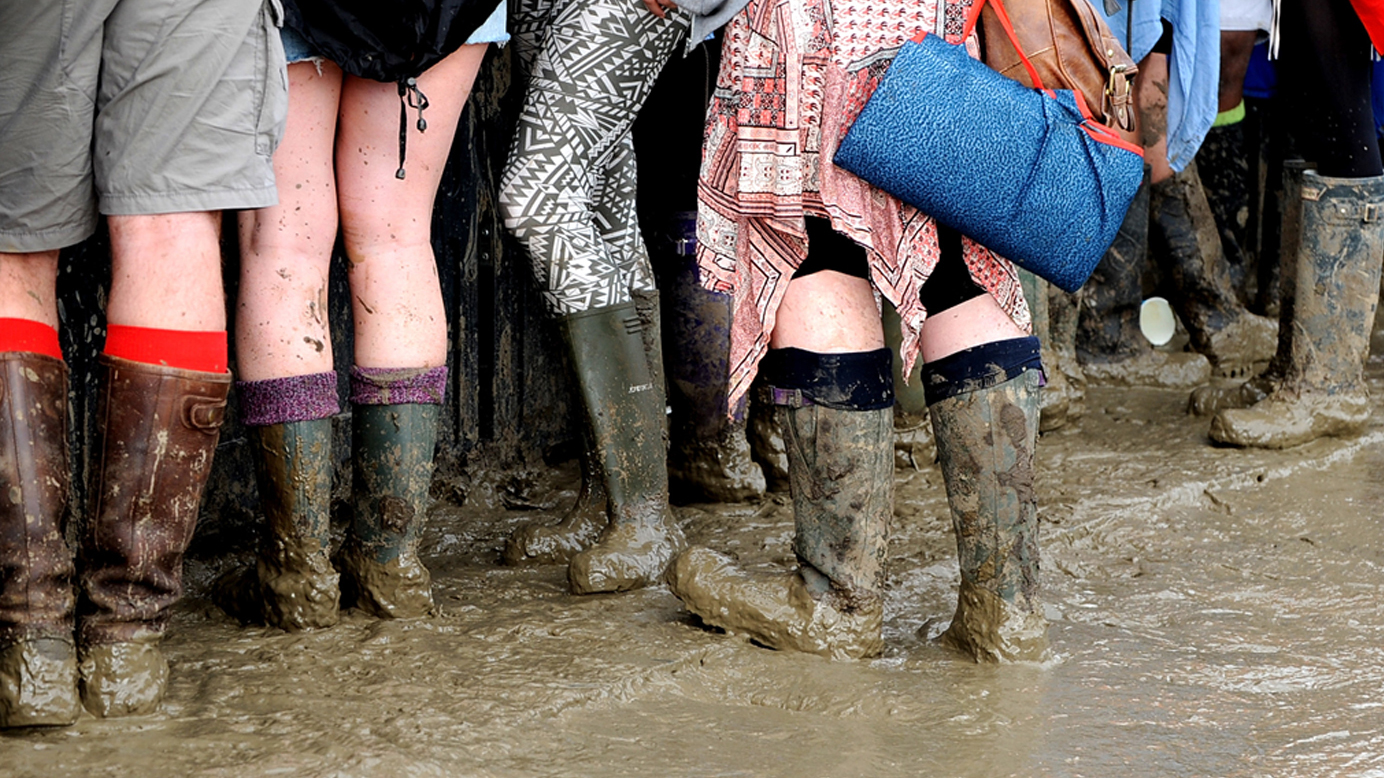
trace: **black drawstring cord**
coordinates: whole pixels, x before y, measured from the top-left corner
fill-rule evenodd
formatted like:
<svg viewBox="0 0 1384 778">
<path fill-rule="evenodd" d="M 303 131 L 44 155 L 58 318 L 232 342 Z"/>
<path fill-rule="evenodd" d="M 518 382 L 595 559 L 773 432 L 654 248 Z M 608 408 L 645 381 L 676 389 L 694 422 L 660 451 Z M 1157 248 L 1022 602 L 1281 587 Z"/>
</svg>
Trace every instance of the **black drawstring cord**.
<svg viewBox="0 0 1384 778">
<path fill-rule="evenodd" d="M 425 109 L 429 107 L 429 102 L 427 98 L 418 87 L 415 78 L 411 77 L 398 82 L 398 92 L 400 99 L 399 149 L 399 166 L 395 174 L 397 179 L 405 179 L 405 170 L 407 127 L 407 108 L 415 108 L 419 114 L 416 125 L 420 133 L 426 131 L 427 124 L 422 114 Z"/>
</svg>

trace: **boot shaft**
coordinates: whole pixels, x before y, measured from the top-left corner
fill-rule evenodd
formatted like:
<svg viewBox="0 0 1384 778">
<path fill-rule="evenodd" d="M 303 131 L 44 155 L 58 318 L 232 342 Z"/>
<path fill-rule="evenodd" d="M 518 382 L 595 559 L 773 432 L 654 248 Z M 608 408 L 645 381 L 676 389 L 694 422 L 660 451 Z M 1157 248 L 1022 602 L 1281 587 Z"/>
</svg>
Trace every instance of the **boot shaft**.
<svg viewBox="0 0 1384 778">
<path fill-rule="evenodd" d="M 1302 194 L 1303 177 L 1309 163 L 1299 159 L 1284 161 L 1283 170 L 1279 256 L 1280 260 L 1279 281 L 1279 336 L 1277 350 L 1267 372 L 1272 376 L 1285 376 L 1292 359 L 1292 338 L 1297 276 L 1298 253 L 1301 245 Z"/>
<path fill-rule="evenodd" d="M 666 428 L 665 393 L 650 369 L 644 338 L 645 326 L 633 303 L 587 310 L 560 318 L 559 325 L 570 354 L 584 408 L 590 439 L 599 456 L 613 521 L 619 521 L 623 509 L 635 503 L 660 502 L 666 506 L 668 490 L 664 436 Z"/>
<path fill-rule="evenodd" d="M 71 639 L 73 604 L 73 561 L 63 533 L 70 490 L 70 470 L 67 439 L 67 368 L 62 361 L 47 356 L 23 352 L 0 353 L 0 647 L 19 641 L 49 637 Z"/>
<path fill-rule="evenodd" d="M 830 581 L 833 588 L 853 609 L 882 596 L 887 543 L 894 501 L 893 408 L 866 411 L 840 410 L 817 405 L 796 408 L 779 406 L 778 413 L 788 452 L 790 489 L 793 501 L 796 530 L 794 548 L 798 558 Z"/>
<path fill-rule="evenodd" d="M 248 429 L 259 490 L 260 504 L 265 513 L 267 529 L 263 558 L 278 567 L 294 566 L 288 557 L 305 553 L 325 553 L 330 539 L 330 509 L 333 473 L 332 440 L 332 422 L 330 417 L 254 427 Z"/>
<path fill-rule="evenodd" d="M 1172 177 L 1152 186 L 1150 200 L 1151 246 L 1155 247 L 1175 290 L 1172 303 L 1192 336 L 1194 346 L 1204 353 L 1209 350 L 1211 333 L 1222 329 L 1239 314 L 1239 304 L 1222 250 L 1218 232 L 1194 162 Z"/>
<path fill-rule="evenodd" d="M 210 472 L 231 383 L 231 374 L 216 374 L 138 363 L 103 354 L 100 360 L 107 370 L 99 410 L 100 446 L 95 472 L 95 504 L 80 545 L 82 593 L 78 639 L 85 645 L 126 642 L 163 631 L 167 608 L 181 595 L 182 558 L 195 529 L 203 486 Z"/>
<path fill-rule="evenodd" d="M 380 565 L 391 563 L 403 555 L 412 555 L 429 505 L 440 406 L 425 402 L 383 405 L 354 405 L 352 420 L 353 432 L 353 465 L 354 543 L 360 551 Z"/>
<path fill-rule="evenodd" d="M 1289 382 L 1297 388 L 1328 392 L 1357 391 L 1363 386 L 1363 370 L 1379 294 L 1381 264 L 1384 260 L 1384 177 L 1364 179 L 1327 178 L 1308 170 L 1303 177 L 1300 200 L 1301 224 L 1296 261 Z"/>
<path fill-rule="evenodd" d="M 1087 361 L 1109 361 L 1134 354 L 1148 347 L 1138 329 L 1138 316 L 1143 297 L 1142 280 L 1147 263 L 1150 196 L 1147 168 L 1144 180 L 1132 201 L 1115 239 L 1078 295 L 1079 306 L 1076 339 L 1076 348 Z"/>
</svg>

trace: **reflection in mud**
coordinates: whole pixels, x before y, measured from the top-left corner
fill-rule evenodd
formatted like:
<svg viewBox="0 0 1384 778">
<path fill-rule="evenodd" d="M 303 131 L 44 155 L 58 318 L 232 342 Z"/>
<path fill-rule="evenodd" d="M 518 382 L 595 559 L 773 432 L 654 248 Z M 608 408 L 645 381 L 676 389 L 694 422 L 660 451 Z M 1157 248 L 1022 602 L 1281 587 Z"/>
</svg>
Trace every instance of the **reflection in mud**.
<svg viewBox="0 0 1384 778">
<path fill-rule="evenodd" d="M 166 645 L 173 673 L 167 702 L 156 716 L 104 721 L 84 717 L 76 727 L 0 737 L 6 775 L 519 775 L 1146 776 L 1384 776 L 1384 430 L 1376 424 L 1355 442 L 1319 441 L 1289 452 L 1224 450 L 1205 444 L 1205 420 L 1183 415 L 1185 392 L 1092 389 L 1081 424 L 1043 437 L 1039 449 L 1044 598 L 1055 659 L 1044 666 L 979 666 L 935 643 L 955 605 L 957 566 L 940 474 L 933 466 L 901 470 L 888 573 L 885 655 L 869 663 L 840 663 L 764 649 L 698 625 L 663 588 L 610 596 L 570 597 L 562 567 L 510 568 L 497 563 L 505 535 L 533 515 L 501 508 L 438 506 L 430 518 L 423 545 L 441 615 L 431 619 L 384 623 L 352 610 L 332 629 L 299 634 L 240 626 L 209 603 L 205 588 L 218 569 L 189 568 L 193 596 L 177 611 Z M 782 567 L 792 562 L 790 507 L 780 495 L 759 504 L 678 509 L 691 541 L 734 554 L 747 566 Z M 552 474 L 550 486 L 567 490 L 553 516 L 574 498 L 574 469 Z"/>
</svg>

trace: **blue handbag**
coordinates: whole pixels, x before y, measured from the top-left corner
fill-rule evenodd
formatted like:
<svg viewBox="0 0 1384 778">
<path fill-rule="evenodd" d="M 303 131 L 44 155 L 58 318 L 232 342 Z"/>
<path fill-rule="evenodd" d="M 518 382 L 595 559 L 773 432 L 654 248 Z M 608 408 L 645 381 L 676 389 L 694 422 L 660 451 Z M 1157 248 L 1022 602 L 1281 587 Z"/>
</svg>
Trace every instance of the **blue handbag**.
<svg viewBox="0 0 1384 778">
<path fill-rule="evenodd" d="M 986 1 L 991 4 L 1037 88 L 1028 88 L 968 56 L 965 47 L 922 32 L 904 45 L 836 151 L 834 163 L 1071 293 L 1087 280 L 1116 235 L 1143 177 L 1143 150 L 1094 120 L 1079 92 L 1047 89 L 1022 51 L 1001 0 L 976 0 L 961 39 L 968 37 Z"/>
</svg>

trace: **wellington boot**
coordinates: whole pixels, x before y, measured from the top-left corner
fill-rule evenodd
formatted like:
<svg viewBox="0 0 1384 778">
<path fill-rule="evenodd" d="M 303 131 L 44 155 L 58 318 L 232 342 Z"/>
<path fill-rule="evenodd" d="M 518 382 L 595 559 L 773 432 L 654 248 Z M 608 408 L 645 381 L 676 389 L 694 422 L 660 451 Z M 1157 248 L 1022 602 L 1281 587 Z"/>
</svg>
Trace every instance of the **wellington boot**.
<svg viewBox="0 0 1384 778">
<path fill-rule="evenodd" d="M 680 357 L 667 364 L 668 399 L 671 410 L 672 431 L 668 462 L 670 488 L 673 498 L 680 502 L 742 502 L 763 496 L 766 486 L 762 469 L 752 460 L 743 412 L 739 421 L 729 419 L 725 377 L 728 373 L 730 337 L 730 296 L 705 290 L 697 281 L 695 263 L 689 263 L 685 270 L 674 275 L 664 295 L 669 304 L 665 314 L 670 345 Z"/>
<path fill-rule="evenodd" d="M 589 436 L 599 454 L 611 520 L 593 547 L 573 555 L 567 575 L 573 593 L 613 592 L 642 587 L 658 581 L 685 541 L 669 506 L 665 446 L 665 392 L 651 372 L 642 332 L 645 327 L 633 303 L 594 309 L 563 317 L 560 323 L 586 411 Z"/>
<path fill-rule="evenodd" d="M 1266 398 L 1250 408 L 1222 410 L 1212 419 L 1211 439 L 1222 444 L 1278 449 L 1295 446 L 1323 436 L 1345 436 L 1359 433 L 1370 416 L 1369 393 L 1362 374 L 1379 295 L 1381 263 L 1384 258 L 1384 177 L 1361 179 L 1326 178 L 1309 171 L 1304 174 L 1301 192 L 1301 226 L 1296 261 L 1289 365 L 1281 384 Z"/>
<path fill-rule="evenodd" d="M 1246 279 L 1251 276 L 1246 249 L 1249 217 L 1249 158 L 1246 153 L 1243 121 L 1211 128 L 1195 156 L 1196 165 L 1219 236 L 1228 271 L 1240 300 L 1248 303 L 1245 285 Z"/>
<path fill-rule="evenodd" d="M 1066 394 L 1066 412 L 1065 417 L 1068 422 L 1081 418 L 1085 412 L 1086 377 L 1076 353 L 1076 343 L 1079 312 L 1077 297 L 1049 284 L 1048 304 L 1049 336 L 1048 350 L 1042 357 L 1048 372 L 1049 384 L 1045 391 Z M 1061 381 L 1053 381 L 1055 374 L 1060 374 Z"/>
<path fill-rule="evenodd" d="M 1280 264 L 1278 291 L 1279 321 L 1276 352 L 1265 369 L 1244 383 L 1233 386 L 1206 386 L 1194 390 L 1189 400 L 1189 412 L 1201 416 L 1212 415 L 1223 409 L 1249 407 L 1264 399 L 1282 383 L 1291 362 L 1294 302 L 1297 278 L 1296 270 L 1300 245 L 1302 205 L 1302 180 L 1308 164 L 1300 160 L 1289 160 L 1284 163 L 1281 191 L 1281 226 L 1278 232 Z"/>
<path fill-rule="evenodd" d="M 926 394 L 921 377 L 922 359 L 916 359 L 909 375 L 905 376 L 903 370 L 901 323 L 895 307 L 886 303 L 883 308 L 883 321 L 886 344 L 891 351 L 895 402 L 893 420 L 895 434 L 894 439 L 895 467 L 918 470 L 936 461 L 936 451 L 932 439 L 931 427 L 927 412 Z"/>
<path fill-rule="evenodd" d="M 600 466 L 594 449 L 588 443 L 580 457 L 581 483 L 576 501 L 560 521 L 555 524 L 534 523 L 523 525 L 507 538 L 501 555 L 505 563 L 512 566 L 527 565 L 569 564 L 574 555 L 592 545 L 608 523 L 608 503 L 600 473 Z"/>
<path fill-rule="evenodd" d="M 1019 274 L 1023 290 L 1030 309 L 1034 336 L 1039 339 L 1041 346 L 1041 357 L 1044 365 L 1055 365 L 1057 359 L 1052 347 L 1048 284 L 1036 275 L 1021 269 Z M 1046 432 L 1058 429 L 1067 424 L 1071 400 L 1071 391 L 1064 373 L 1057 369 L 1045 369 L 1046 384 L 1040 393 L 1040 432 Z"/>
<path fill-rule="evenodd" d="M 1193 348 L 1207 356 L 1221 373 L 1229 374 L 1247 369 L 1256 362 L 1268 360 L 1273 354 L 1277 338 L 1277 323 L 1270 319 L 1250 313 L 1240 304 L 1221 246 L 1220 237 L 1194 163 L 1170 178 L 1151 187 L 1150 210 L 1152 244 L 1166 263 L 1169 278 L 1176 291 L 1171 302 L 1190 334 Z"/>
<path fill-rule="evenodd" d="M 267 534 L 257 565 L 256 586 L 265 623 L 290 631 L 329 627 L 339 620 L 339 577 L 330 560 L 330 508 L 333 470 L 331 418 L 326 418 L 250 428 L 250 435 L 261 499 L 267 522 Z"/>
<path fill-rule="evenodd" d="M 893 502 L 892 409 L 858 411 L 814 405 L 780 409 L 780 419 L 788 445 L 796 533 L 794 547 L 801 564 L 799 570 L 788 575 L 756 576 L 735 570 L 726 557 L 698 548 L 681 555 L 669 575 L 670 589 L 704 622 L 734 632 L 747 634 L 767 646 L 820 654 L 838 659 L 874 656 L 882 650 L 883 567 Z"/>
<path fill-rule="evenodd" d="M 961 577 L 957 611 L 943 639 L 978 661 L 1038 661 L 1047 655 L 1046 622 L 1038 601 L 1039 581 L 1038 523 L 1034 485 L 1034 451 L 1037 435 L 1038 373 L 1028 370 L 1017 377 L 989 388 L 963 393 L 934 403 L 931 408 L 941 464 L 957 540 Z"/>
<path fill-rule="evenodd" d="M 749 406 L 747 413 L 747 435 L 753 459 L 759 464 L 765 476 L 767 491 L 781 493 L 789 491 L 788 458 L 782 431 L 779 427 L 770 391 L 760 380 L 751 387 Z"/>
<path fill-rule="evenodd" d="M 28 352 L 0 352 L 0 493 L 8 496 L 0 502 L 0 728 L 72 724 L 80 711 L 77 690 L 76 657 L 73 642 L 73 560 L 62 531 L 71 486 L 67 442 L 67 368 L 61 360 Z"/>
<path fill-rule="evenodd" d="M 419 538 L 429 504 L 440 406 L 427 403 L 382 404 L 353 404 L 353 523 L 341 557 L 343 594 L 348 602 L 380 618 L 402 619 L 428 616 L 434 612 L 430 575 L 418 555 Z"/>
<path fill-rule="evenodd" d="M 164 694 L 168 675 L 158 644 L 165 629 L 169 607 L 182 595 L 182 558 L 195 529 L 202 492 L 220 434 L 232 376 L 139 363 L 102 354 L 106 374 L 99 415 L 101 446 L 96 468 L 95 504 L 79 549 L 81 589 L 77 632 L 82 700 L 87 709 L 97 716 L 139 715 L 155 711 Z"/>
<path fill-rule="evenodd" d="M 1198 354 L 1172 353 L 1155 350 L 1141 333 L 1138 324 L 1142 295 L 1141 281 L 1147 261 L 1149 230 L 1149 188 L 1146 182 L 1133 199 L 1114 241 L 1080 293 L 1076 348 L 1082 372 L 1089 383 L 1099 385 L 1189 388 L 1205 383 L 1211 376 L 1211 367 L 1206 358 Z"/>
<path fill-rule="evenodd" d="M 705 623 L 748 636 L 767 647 L 822 655 L 836 660 L 857 659 L 877 656 L 882 650 L 883 599 L 846 606 L 830 589 L 814 597 L 801 571 L 774 575 L 752 575 L 736 568 L 733 559 L 707 549 L 694 547 L 678 556 L 668 574 L 670 589 Z"/>
</svg>

